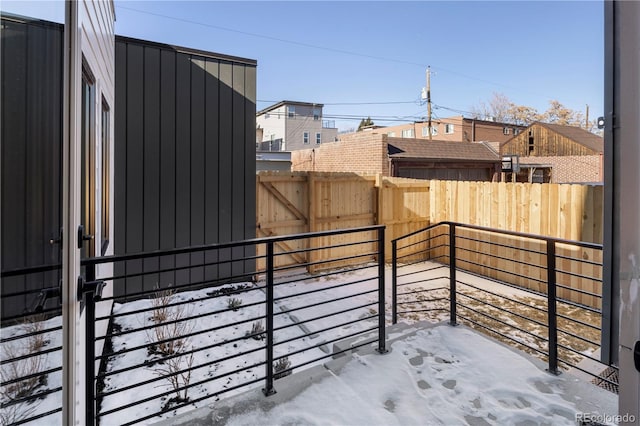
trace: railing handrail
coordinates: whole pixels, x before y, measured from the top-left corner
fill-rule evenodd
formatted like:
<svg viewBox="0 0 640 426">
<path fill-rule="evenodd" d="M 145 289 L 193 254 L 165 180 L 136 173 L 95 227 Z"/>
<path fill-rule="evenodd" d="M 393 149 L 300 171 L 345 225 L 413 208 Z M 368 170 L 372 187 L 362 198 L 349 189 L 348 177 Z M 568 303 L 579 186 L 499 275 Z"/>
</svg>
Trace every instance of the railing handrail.
<svg viewBox="0 0 640 426">
<path fill-rule="evenodd" d="M 396 241 L 396 242 L 426 231 L 428 231 L 444 225 L 452 225 L 459 227 L 476 230 L 495 233 L 544 241 L 550 241 L 556 243 L 573 245 L 585 248 L 598 249 L 602 249 L 604 245 L 600 244 L 581 241 L 565 239 L 537 234 L 526 233 L 495 228 L 486 227 L 458 222 L 448 221 L 443 221 L 437 223 L 396 238 L 391 241 Z"/>
</svg>

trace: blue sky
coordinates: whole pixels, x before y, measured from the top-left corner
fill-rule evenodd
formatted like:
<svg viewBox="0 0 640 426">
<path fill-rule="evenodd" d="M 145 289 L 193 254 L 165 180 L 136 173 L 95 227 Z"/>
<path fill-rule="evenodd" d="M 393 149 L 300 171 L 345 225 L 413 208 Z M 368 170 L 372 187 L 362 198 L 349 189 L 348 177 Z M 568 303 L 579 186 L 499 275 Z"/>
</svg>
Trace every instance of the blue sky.
<svg viewBox="0 0 640 426">
<path fill-rule="evenodd" d="M 322 2 L 314 1 L 260 2 L 180 1 L 116 1 L 116 34 L 255 59 L 258 63 L 258 110 L 283 99 L 324 103 L 324 116 L 337 116 L 336 123 L 341 130 L 357 125 L 358 120 L 339 119 L 340 116 L 372 117 L 377 124 L 392 124 L 420 119 L 426 115 L 426 107 L 420 100 L 427 64 L 432 68 L 431 86 L 435 117 L 454 116 L 491 97 L 496 92 L 504 94 L 514 102 L 544 111 L 551 99 L 557 99 L 566 106 L 583 112 L 588 103 L 591 118 L 603 114 L 603 4 L 599 1 L 542 2 L 538 1 L 432 1 L 410 2 L 390 1 Z M 59 21 L 63 18 L 63 6 L 58 2 L 21 2 L 3 1 L 2 10 Z"/>
</svg>

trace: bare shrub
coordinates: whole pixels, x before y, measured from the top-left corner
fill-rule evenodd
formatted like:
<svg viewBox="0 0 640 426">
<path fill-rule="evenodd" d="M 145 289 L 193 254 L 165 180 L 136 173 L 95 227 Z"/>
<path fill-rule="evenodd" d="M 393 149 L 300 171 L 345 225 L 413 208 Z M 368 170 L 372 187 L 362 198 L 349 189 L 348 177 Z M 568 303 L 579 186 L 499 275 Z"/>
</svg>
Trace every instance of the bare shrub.
<svg viewBox="0 0 640 426">
<path fill-rule="evenodd" d="M 230 298 L 229 300 L 228 298 L 227 305 L 228 309 L 232 309 L 233 311 L 237 311 L 242 304 L 242 299 L 236 298 Z"/>
<path fill-rule="evenodd" d="M 16 403 L 17 400 L 33 396 L 38 388 L 47 384 L 47 374 L 41 374 L 46 369 L 46 356 L 35 352 L 31 349 L 38 345 L 39 341 L 34 340 L 34 336 L 28 336 L 26 341 L 21 344 L 14 342 L 5 342 L 2 346 L 2 361 L 16 360 L 11 362 L 7 362 L 0 367 L 0 381 L 7 384 L 0 388 L 0 401 L 3 405 L 8 404 L 0 410 L 0 425 L 11 424 L 27 418 L 33 413 L 40 402 L 34 404 L 35 399 Z M 30 354 L 27 358 L 16 359 Z"/>
<path fill-rule="evenodd" d="M 171 289 L 157 291 L 151 302 L 153 307 L 151 319 L 156 325 L 155 327 L 145 330 L 148 339 L 151 344 L 149 348 L 149 352 L 167 356 L 175 354 L 187 343 L 187 339 L 183 336 L 191 332 L 194 325 L 183 319 L 188 316 L 187 305 L 182 304 L 178 305 L 172 304 L 175 298 L 175 291 Z"/>
<path fill-rule="evenodd" d="M 266 336 L 264 332 L 266 330 L 265 329 L 261 321 L 255 321 L 252 325 L 251 331 L 246 331 L 245 336 L 253 338 L 255 340 L 264 340 Z"/>
<path fill-rule="evenodd" d="M 45 338 L 44 332 L 43 334 L 45 317 L 42 315 L 33 315 L 26 318 L 22 324 L 22 328 L 25 334 L 29 334 L 28 341 L 28 349 L 29 353 L 33 353 L 40 352 L 41 350 L 48 342 Z"/>
<path fill-rule="evenodd" d="M 162 364 L 158 364 L 154 369 L 154 373 L 166 379 L 169 383 L 175 394 L 175 396 L 168 401 L 162 409 L 168 408 L 173 403 L 179 403 L 188 401 L 188 387 L 191 379 L 192 367 L 194 359 L 193 353 L 187 354 L 182 354 L 163 360 Z"/>
<path fill-rule="evenodd" d="M 291 367 L 291 363 L 286 355 L 285 357 L 279 359 L 275 362 L 273 367 L 274 369 L 274 379 L 278 379 L 292 374 L 292 371 L 284 371 Z"/>
</svg>

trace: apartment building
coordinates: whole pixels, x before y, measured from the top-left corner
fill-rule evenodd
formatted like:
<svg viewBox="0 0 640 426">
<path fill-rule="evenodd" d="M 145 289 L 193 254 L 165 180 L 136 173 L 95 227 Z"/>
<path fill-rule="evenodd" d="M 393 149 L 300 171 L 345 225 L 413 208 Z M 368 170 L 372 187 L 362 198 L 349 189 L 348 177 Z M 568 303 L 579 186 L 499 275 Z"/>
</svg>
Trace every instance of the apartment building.
<svg viewBox="0 0 640 426">
<path fill-rule="evenodd" d="M 256 141 L 257 151 L 290 151 L 310 148 L 328 142 L 336 141 L 338 131 L 334 121 L 323 120 L 323 104 L 292 101 L 281 101 L 256 113 L 257 134 L 262 134 L 262 139 Z"/>
</svg>

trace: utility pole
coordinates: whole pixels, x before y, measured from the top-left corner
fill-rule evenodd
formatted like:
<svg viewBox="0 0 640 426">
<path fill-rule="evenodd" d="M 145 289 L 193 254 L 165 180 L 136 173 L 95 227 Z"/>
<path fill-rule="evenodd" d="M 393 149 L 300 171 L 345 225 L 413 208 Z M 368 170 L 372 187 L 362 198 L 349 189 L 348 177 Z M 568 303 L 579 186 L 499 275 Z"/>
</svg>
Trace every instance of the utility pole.
<svg viewBox="0 0 640 426">
<path fill-rule="evenodd" d="M 426 80 L 427 102 L 427 112 L 428 128 L 428 132 L 429 140 L 432 140 L 432 118 L 431 105 L 430 82 L 430 66 L 428 66 L 426 73 Z"/>
<path fill-rule="evenodd" d="M 585 129 L 588 130 L 589 130 L 589 106 L 590 105 L 586 104 L 586 112 Z"/>
</svg>

